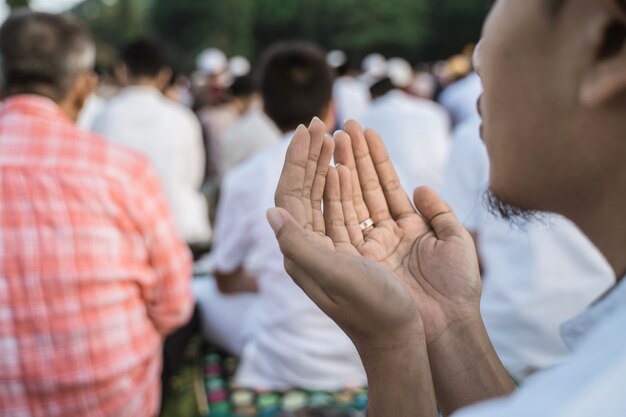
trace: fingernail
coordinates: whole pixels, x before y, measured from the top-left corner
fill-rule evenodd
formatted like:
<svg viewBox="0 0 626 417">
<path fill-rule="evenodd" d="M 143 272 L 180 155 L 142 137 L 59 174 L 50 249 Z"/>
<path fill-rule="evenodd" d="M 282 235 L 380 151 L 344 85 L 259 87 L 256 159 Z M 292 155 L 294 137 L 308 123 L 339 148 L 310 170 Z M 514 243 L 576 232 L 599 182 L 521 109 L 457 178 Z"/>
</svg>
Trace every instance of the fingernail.
<svg viewBox="0 0 626 417">
<path fill-rule="evenodd" d="M 297 128 L 296 131 L 300 131 L 305 130 L 307 129 L 305 125 L 304 124 L 300 124 Z"/>
<path fill-rule="evenodd" d="M 267 210 L 266 215 L 268 221 L 274 232 L 274 233 L 278 233 L 282 228 L 284 224 L 284 219 L 280 212 L 280 210 L 276 208 L 271 208 Z"/>
<path fill-rule="evenodd" d="M 312 119 L 312 122 L 322 122 L 320 118 L 316 116 Z"/>
</svg>

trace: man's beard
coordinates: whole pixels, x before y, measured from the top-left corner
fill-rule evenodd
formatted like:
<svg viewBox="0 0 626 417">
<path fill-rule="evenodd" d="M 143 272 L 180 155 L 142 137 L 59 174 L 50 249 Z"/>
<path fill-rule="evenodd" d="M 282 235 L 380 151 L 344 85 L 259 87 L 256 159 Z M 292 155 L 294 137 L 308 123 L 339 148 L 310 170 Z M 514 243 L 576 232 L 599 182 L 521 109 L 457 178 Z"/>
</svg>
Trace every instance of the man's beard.
<svg viewBox="0 0 626 417">
<path fill-rule="evenodd" d="M 506 202 L 495 194 L 489 189 L 484 196 L 485 203 L 488 210 L 492 215 L 505 221 L 512 225 L 520 228 L 524 228 L 534 222 L 542 222 L 544 219 L 545 213 L 538 211 L 521 208 Z"/>
</svg>

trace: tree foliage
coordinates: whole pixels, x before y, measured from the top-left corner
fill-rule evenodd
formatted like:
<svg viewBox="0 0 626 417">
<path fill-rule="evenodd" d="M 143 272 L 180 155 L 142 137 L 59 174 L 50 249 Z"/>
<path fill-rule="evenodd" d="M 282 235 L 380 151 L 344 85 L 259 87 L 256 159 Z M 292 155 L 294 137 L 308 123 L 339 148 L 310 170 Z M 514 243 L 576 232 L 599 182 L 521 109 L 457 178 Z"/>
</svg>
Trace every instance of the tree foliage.
<svg viewBox="0 0 626 417">
<path fill-rule="evenodd" d="M 139 33 L 148 33 L 156 35 L 169 44 L 172 50 L 177 51 L 177 62 L 181 68 L 190 69 L 199 51 L 212 46 L 225 50 L 229 55 L 242 54 L 254 60 L 265 47 L 278 40 L 301 39 L 315 41 L 327 49 L 344 49 L 354 61 L 373 51 L 381 52 L 388 56 L 402 56 L 414 62 L 445 58 L 461 50 L 466 43 L 476 41 L 491 0 L 224 0 L 88 0 L 75 10 L 91 23 L 97 36 L 111 49 L 117 48 L 122 42 Z M 93 13 L 95 4 L 100 8 L 98 15 L 87 16 L 90 8 Z"/>
</svg>

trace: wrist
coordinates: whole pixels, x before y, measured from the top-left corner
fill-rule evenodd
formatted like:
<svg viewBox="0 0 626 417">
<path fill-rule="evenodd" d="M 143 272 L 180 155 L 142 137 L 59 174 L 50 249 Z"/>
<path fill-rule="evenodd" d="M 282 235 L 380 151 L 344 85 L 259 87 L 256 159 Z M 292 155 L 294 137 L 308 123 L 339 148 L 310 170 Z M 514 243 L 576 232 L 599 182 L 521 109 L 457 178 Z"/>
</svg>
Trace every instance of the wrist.
<svg viewBox="0 0 626 417">
<path fill-rule="evenodd" d="M 427 344 L 430 345 L 444 339 L 463 337 L 473 335 L 484 329 L 484 325 L 480 311 L 479 303 L 475 304 L 469 304 L 464 307 L 455 306 L 451 308 L 442 308 L 439 314 L 435 316 L 430 324 L 427 328 L 426 335 Z"/>
<path fill-rule="evenodd" d="M 446 326 L 436 336 L 427 342 L 428 356 L 440 408 L 444 415 L 448 415 L 461 408 L 472 404 L 512 393 L 516 387 L 512 379 L 500 360 L 490 340 L 480 314 L 473 313 L 458 316 L 454 319 L 448 321 Z"/>
<path fill-rule="evenodd" d="M 434 390 L 423 328 L 421 324 L 390 336 L 394 339 L 380 338 L 373 342 L 357 346 L 367 374 L 369 403 L 368 408 L 368 417 L 384 417 L 392 415 L 396 417 L 413 417 L 417 415 L 433 417 L 438 416 Z"/>
<path fill-rule="evenodd" d="M 420 346 L 425 347 L 425 334 L 424 327 L 420 319 L 401 327 L 378 332 L 375 334 L 365 335 L 361 338 L 352 338 L 359 353 L 365 365 L 370 360 L 380 361 L 381 359 L 391 361 L 403 355 L 409 355 L 413 352 L 420 349 Z"/>
</svg>

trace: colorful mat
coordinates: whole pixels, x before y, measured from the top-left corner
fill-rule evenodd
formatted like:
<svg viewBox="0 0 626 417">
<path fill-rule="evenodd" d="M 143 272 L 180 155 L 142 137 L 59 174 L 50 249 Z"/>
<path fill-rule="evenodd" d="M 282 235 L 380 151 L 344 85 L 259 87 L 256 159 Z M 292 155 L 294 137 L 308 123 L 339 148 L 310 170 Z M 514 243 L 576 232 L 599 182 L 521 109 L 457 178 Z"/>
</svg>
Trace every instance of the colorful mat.
<svg viewBox="0 0 626 417">
<path fill-rule="evenodd" d="M 207 415 L 214 417 L 283 417 L 305 415 L 313 415 L 310 410 L 321 409 L 327 410 L 323 415 L 332 415 L 334 410 L 336 416 L 363 416 L 367 405 L 367 390 L 363 388 L 329 392 L 294 389 L 283 392 L 259 392 L 248 389 L 231 389 L 233 377 L 237 367 L 237 360 L 211 348 L 203 357 L 204 366 L 203 373 L 204 384 L 206 395 Z"/>
</svg>

